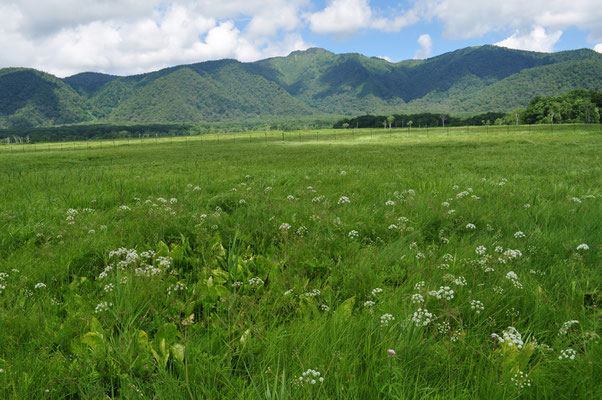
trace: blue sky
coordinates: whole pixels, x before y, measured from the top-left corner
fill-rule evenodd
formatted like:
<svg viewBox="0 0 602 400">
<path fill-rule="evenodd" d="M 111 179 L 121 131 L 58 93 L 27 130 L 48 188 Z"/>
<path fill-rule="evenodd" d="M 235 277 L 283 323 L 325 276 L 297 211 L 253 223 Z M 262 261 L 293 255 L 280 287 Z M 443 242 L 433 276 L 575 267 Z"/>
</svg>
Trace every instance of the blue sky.
<svg viewBox="0 0 602 400">
<path fill-rule="evenodd" d="M 599 0 L 478 0 L 413 0 L 409 1 L 367 0 L 46 0 L 0 0 L 0 67 L 18 66 L 31 67 L 63 76 L 85 71 L 94 71 L 123 75 L 150 71 L 174 65 L 226 58 L 248 61 L 281 55 L 315 46 L 337 53 L 354 52 L 385 58 L 394 62 L 414 58 L 426 58 L 469 46 L 492 44 L 519 49 L 548 52 L 590 47 L 602 53 L 602 8 Z"/>
</svg>

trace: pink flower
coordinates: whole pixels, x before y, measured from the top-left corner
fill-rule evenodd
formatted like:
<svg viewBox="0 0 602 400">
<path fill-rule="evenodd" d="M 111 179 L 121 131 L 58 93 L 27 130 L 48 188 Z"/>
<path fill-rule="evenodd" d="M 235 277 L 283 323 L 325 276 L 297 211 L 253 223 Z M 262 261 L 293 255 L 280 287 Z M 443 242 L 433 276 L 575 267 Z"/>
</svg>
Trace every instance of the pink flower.
<svg viewBox="0 0 602 400">
<path fill-rule="evenodd" d="M 389 349 L 387 350 L 388 356 L 388 358 L 392 358 L 390 357 L 396 355 L 395 351 L 393 349 Z"/>
</svg>

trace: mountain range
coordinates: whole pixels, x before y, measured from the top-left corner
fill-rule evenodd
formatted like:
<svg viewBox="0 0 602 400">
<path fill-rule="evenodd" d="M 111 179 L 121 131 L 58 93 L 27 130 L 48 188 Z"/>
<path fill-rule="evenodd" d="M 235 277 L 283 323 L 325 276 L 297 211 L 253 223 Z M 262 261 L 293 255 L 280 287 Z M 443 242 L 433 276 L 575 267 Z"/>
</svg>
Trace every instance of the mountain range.
<svg viewBox="0 0 602 400">
<path fill-rule="evenodd" d="M 123 77 L 91 72 L 82 73 L 61 79 L 38 70 L 23 68 L 0 68 L 0 127 L 23 127 L 88 122 L 182 122 L 242 120 L 252 118 L 287 117 L 412 112 L 472 112 L 505 111 L 526 105 L 532 97 L 558 95 L 575 88 L 602 90 L 602 54 L 586 49 L 549 53 L 522 51 L 487 45 L 461 49 L 424 60 L 409 60 L 396 63 L 359 54 L 337 54 L 318 48 L 296 51 L 285 57 L 278 57 L 247 63 L 227 59 L 172 67 L 149 73 Z"/>
</svg>

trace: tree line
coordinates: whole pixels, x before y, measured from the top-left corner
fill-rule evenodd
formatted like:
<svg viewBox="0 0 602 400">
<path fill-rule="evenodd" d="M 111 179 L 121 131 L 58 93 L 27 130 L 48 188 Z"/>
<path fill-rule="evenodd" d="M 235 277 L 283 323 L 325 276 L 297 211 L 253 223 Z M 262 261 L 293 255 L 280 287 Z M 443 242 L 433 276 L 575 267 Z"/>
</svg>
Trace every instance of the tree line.
<svg viewBox="0 0 602 400">
<path fill-rule="evenodd" d="M 547 97 L 535 96 L 525 108 L 518 108 L 508 112 L 490 112 L 462 118 L 444 113 L 427 113 L 376 115 L 366 115 L 350 118 L 345 118 L 336 122 L 332 127 L 337 129 L 356 128 L 429 127 L 462 126 L 500 125 L 537 124 L 580 123 L 601 123 L 600 109 L 602 109 L 602 92 L 582 89 L 576 89 L 562 95 Z"/>
</svg>

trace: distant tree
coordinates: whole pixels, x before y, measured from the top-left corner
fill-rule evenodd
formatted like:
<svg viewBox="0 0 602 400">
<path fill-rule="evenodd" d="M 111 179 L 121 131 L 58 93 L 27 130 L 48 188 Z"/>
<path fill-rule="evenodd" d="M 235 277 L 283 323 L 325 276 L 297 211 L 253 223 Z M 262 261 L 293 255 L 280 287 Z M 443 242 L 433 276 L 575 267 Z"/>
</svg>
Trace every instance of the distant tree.
<svg viewBox="0 0 602 400">
<path fill-rule="evenodd" d="M 494 122 L 495 125 L 502 125 L 503 123 L 503 122 L 502 118 L 497 118 Z"/>
<path fill-rule="evenodd" d="M 387 126 L 387 120 L 386 118 L 383 122 L 383 126 L 385 130 Z"/>
<path fill-rule="evenodd" d="M 388 122 L 389 128 L 390 130 L 392 126 L 392 124 L 394 121 L 395 120 L 395 116 L 391 115 L 389 116 L 388 116 L 386 121 Z"/>
<path fill-rule="evenodd" d="M 342 127 L 345 129 L 349 128 L 349 123 L 346 122 L 342 124 Z"/>
<path fill-rule="evenodd" d="M 412 125 L 413 125 L 413 121 L 411 119 L 410 122 L 409 120 L 407 124 L 409 128 L 410 130 Z"/>
<path fill-rule="evenodd" d="M 445 127 L 445 120 L 447 119 L 447 115 L 443 114 L 442 115 L 441 113 L 440 118 L 442 122 L 442 126 Z"/>
</svg>

